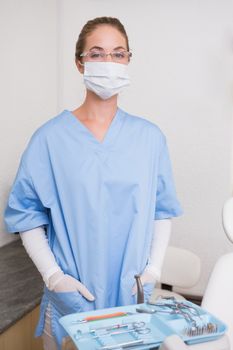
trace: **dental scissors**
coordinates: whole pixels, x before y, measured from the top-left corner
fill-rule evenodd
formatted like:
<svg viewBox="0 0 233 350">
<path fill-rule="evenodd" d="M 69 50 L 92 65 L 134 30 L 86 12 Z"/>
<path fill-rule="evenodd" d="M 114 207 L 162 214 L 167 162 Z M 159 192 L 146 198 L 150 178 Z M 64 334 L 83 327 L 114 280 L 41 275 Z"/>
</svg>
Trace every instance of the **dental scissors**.
<svg viewBox="0 0 233 350">
<path fill-rule="evenodd" d="M 147 327 L 146 328 L 146 323 L 143 321 L 135 321 L 135 322 L 123 324 L 121 325 L 114 325 L 110 327 L 103 327 L 95 329 L 93 329 L 90 331 L 84 334 L 79 331 L 77 331 L 75 335 L 74 334 L 76 340 L 78 340 L 82 338 L 89 337 L 91 334 L 91 339 L 96 339 L 101 338 L 107 336 L 113 336 L 126 333 L 132 333 L 134 332 L 140 335 L 143 335 L 151 333 L 151 329 Z M 123 330 L 118 330 L 121 328 L 127 328 Z"/>
</svg>

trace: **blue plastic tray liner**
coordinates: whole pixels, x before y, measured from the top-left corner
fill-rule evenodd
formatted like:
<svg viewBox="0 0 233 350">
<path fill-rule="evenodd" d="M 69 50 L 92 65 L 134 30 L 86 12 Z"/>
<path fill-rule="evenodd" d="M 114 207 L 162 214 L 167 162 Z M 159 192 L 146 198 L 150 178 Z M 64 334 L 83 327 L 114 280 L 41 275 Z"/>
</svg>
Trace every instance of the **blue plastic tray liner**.
<svg viewBox="0 0 233 350">
<path fill-rule="evenodd" d="M 122 344 L 126 343 L 133 342 L 134 348 L 140 350 L 158 347 L 164 340 L 167 336 L 175 334 L 179 336 L 188 344 L 200 343 L 214 340 L 224 335 L 227 329 L 226 325 L 218 319 L 200 307 L 188 301 L 182 301 L 185 305 L 190 306 L 195 310 L 192 317 L 200 328 L 203 324 L 212 323 L 217 325 L 217 329 L 214 333 L 202 334 L 191 336 L 187 336 L 187 328 L 191 326 L 182 315 L 174 313 L 162 313 L 170 309 L 165 306 L 171 301 L 164 300 L 160 300 L 157 305 L 142 304 L 111 308 L 81 313 L 76 313 L 64 316 L 59 321 L 71 338 L 79 350 L 105 350 L 105 348 L 114 349 L 119 349 L 123 348 Z M 109 314 L 118 312 L 124 312 L 128 314 L 124 316 L 80 323 L 88 316 L 93 316 Z M 151 310 L 156 310 L 156 313 L 151 314 L 145 313 L 137 313 L 136 308 L 144 307 Z"/>
</svg>

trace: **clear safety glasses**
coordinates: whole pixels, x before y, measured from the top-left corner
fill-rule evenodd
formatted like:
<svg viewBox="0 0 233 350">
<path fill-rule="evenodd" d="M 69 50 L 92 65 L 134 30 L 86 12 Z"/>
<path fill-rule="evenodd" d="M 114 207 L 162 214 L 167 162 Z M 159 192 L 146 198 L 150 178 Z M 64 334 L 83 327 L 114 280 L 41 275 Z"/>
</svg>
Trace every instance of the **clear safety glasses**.
<svg viewBox="0 0 233 350">
<path fill-rule="evenodd" d="M 116 62 L 123 63 L 128 61 L 131 56 L 132 58 L 132 54 L 131 52 L 126 50 L 114 51 L 107 53 L 105 51 L 95 50 L 90 50 L 92 51 L 85 52 L 80 54 L 80 57 L 84 57 L 86 61 L 90 61 L 101 62 L 106 60 L 108 55 L 110 55 L 113 61 Z"/>
</svg>

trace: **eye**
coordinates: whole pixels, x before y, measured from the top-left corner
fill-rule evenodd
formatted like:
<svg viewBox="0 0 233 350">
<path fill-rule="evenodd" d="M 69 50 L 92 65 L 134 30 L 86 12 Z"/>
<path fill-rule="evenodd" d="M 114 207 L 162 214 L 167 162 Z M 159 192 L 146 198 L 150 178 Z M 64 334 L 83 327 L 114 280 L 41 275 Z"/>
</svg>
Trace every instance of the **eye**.
<svg viewBox="0 0 233 350">
<path fill-rule="evenodd" d="M 113 55 L 116 59 L 123 59 L 127 56 L 126 55 L 124 51 L 120 51 L 118 52 L 114 52 Z"/>
<path fill-rule="evenodd" d="M 89 57 L 92 59 L 99 59 L 101 57 L 101 53 L 97 51 L 92 51 L 89 53 Z"/>
</svg>

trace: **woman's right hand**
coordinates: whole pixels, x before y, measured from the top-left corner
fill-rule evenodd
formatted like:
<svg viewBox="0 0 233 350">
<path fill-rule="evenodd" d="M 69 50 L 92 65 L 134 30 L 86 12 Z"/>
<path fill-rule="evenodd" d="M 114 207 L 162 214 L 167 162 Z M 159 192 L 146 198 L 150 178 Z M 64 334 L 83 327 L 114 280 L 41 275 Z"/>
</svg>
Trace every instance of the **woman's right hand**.
<svg viewBox="0 0 233 350">
<path fill-rule="evenodd" d="M 56 292 L 78 292 L 89 301 L 93 301 L 96 299 L 95 298 L 90 292 L 83 284 L 73 277 L 67 274 L 65 274 L 61 271 L 59 271 L 55 273 L 49 278 L 49 290 Z"/>
</svg>

